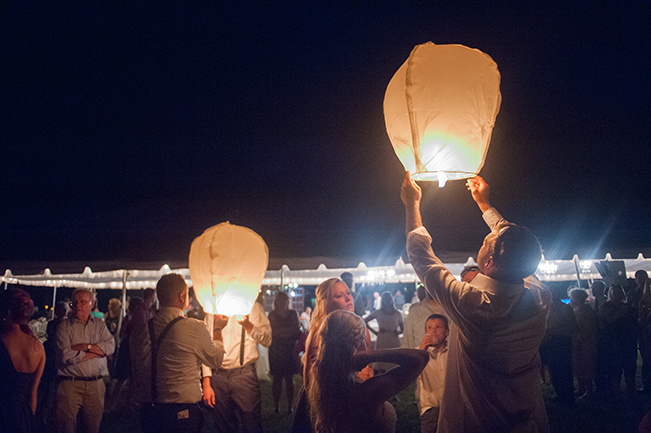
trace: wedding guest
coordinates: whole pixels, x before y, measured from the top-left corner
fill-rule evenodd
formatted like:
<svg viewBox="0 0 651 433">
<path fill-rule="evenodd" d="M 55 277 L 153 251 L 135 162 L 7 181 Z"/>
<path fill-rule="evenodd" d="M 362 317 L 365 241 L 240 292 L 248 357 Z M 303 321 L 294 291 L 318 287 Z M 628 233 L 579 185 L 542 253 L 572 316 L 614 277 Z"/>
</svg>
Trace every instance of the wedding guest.
<svg viewBox="0 0 651 433">
<path fill-rule="evenodd" d="M 0 382 L 0 422 L 2 422 L 2 432 L 30 433 L 36 431 L 34 415 L 37 407 L 37 392 L 40 379 L 44 369 L 46 359 L 43 345 L 33 335 L 28 325 L 33 312 L 33 302 L 27 293 L 20 289 L 12 288 L 0 292 L 0 371 L 2 375 Z"/>
<path fill-rule="evenodd" d="M 274 402 L 275 413 L 279 413 L 279 405 L 283 384 L 285 385 L 288 411 L 292 412 L 294 392 L 293 376 L 299 372 L 299 361 L 296 357 L 295 347 L 301 333 L 297 311 L 289 308 L 289 296 L 283 292 L 278 292 L 274 301 L 274 308 L 268 315 L 272 333 L 272 340 L 269 349 L 269 364 L 272 377 L 272 394 Z"/>
</svg>

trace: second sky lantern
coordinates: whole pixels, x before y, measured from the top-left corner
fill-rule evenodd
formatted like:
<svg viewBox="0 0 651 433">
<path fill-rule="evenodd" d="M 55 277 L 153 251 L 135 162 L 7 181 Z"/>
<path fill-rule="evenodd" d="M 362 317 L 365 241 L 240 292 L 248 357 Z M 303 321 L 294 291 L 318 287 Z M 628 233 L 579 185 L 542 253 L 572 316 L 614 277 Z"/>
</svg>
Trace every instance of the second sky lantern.
<svg viewBox="0 0 651 433">
<path fill-rule="evenodd" d="M 482 169 L 490 141 L 493 127 L 501 104 L 500 75 L 496 64 L 491 57 L 480 51 L 461 45 L 438 45 L 429 42 L 414 47 L 409 57 L 392 78 L 387 88 L 384 101 L 385 122 L 388 135 L 396 153 L 406 170 L 410 171 L 414 180 L 438 181 L 441 187 L 449 180 L 465 179 L 474 176 Z"/>
</svg>

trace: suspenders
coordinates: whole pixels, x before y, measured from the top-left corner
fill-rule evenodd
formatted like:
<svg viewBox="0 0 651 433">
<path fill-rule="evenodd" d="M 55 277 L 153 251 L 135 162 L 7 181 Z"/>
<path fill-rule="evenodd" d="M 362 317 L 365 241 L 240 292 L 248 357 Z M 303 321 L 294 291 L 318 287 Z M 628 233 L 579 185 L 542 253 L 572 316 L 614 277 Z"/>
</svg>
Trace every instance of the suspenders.
<svg viewBox="0 0 651 433">
<path fill-rule="evenodd" d="M 152 403 L 155 403 L 157 399 L 157 389 L 156 385 L 157 373 L 157 356 L 158 350 L 162 341 L 172 326 L 184 318 L 183 316 L 177 317 L 167 324 L 167 325 L 156 340 L 155 336 L 152 317 L 148 322 L 151 345 L 151 399 Z"/>
</svg>

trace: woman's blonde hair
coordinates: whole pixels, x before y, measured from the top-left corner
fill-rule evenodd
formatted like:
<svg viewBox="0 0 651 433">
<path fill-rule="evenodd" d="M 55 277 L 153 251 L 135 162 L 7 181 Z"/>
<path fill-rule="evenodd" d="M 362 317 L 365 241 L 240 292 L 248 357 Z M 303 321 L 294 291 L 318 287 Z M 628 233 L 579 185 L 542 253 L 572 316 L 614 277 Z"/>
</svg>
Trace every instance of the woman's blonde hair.
<svg viewBox="0 0 651 433">
<path fill-rule="evenodd" d="M 108 309 L 109 313 L 111 317 L 117 317 L 120 315 L 121 307 L 121 301 L 117 298 L 113 298 L 109 300 Z"/>
<path fill-rule="evenodd" d="M 335 284 L 340 283 L 340 282 L 345 284 L 340 278 L 330 278 L 321 283 L 316 289 L 315 293 L 316 295 L 315 306 L 312 313 L 310 324 L 310 329 L 312 333 L 318 331 L 326 316 L 333 311 L 332 306 L 334 302 L 333 289 Z"/>
<path fill-rule="evenodd" d="M 321 337 L 317 358 L 312 368 L 312 377 L 307 390 L 310 407 L 310 414 L 315 431 L 319 433 L 346 430 L 345 426 L 340 425 L 343 414 L 349 410 L 348 397 L 356 381 L 357 373 L 353 368 L 352 362 L 356 348 L 366 339 L 366 328 L 363 320 L 353 313 L 346 310 L 336 310 L 326 317 L 318 332 Z"/>
</svg>

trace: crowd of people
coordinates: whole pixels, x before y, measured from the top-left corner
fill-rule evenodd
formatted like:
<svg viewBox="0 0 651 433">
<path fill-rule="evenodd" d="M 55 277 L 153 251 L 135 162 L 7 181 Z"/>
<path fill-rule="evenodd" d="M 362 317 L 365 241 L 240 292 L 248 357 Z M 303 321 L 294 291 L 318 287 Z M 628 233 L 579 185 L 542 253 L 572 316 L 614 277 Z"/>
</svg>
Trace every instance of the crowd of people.
<svg viewBox="0 0 651 433">
<path fill-rule="evenodd" d="M 423 226 L 420 213 L 421 190 L 407 173 L 400 194 L 406 210 L 407 253 L 422 284 L 405 315 L 402 310 L 405 300 L 403 293 L 375 292 L 371 301 L 354 292 L 353 276 L 349 273 L 324 281 L 316 288 L 314 305 L 299 313 L 291 308 L 289 295 L 277 291 L 271 312 L 266 313 L 260 296 L 247 316 L 197 315 L 185 279 L 178 273 L 162 276 L 155 287 L 130 300 L 126 317 L 119 299 L 110 300 L 107 314 L 99 313 L 93 291 L 76 289 L 69 302 L 57 302 L 44 345 L 28 327 L 34 306 L 27 292 L 13 287 L 0 293 L 0 372 L 0 419 L 2 432 L 31 432 L 40 430 L 76 433 L 78 420 L 89 433 L 99 432 L 104 412 L 119 411 L 138 417 L 143 432 L 199 432 L 205 429 L 204 416 L 209 412 L 218 432 L 263 432 L 260 384 L 256 367 L 261 348 L 267 348 L 275 414 L 284 406 L 292 416 L 292 432 L 394 432 L 398 416 L 391 403 L 399 392 L 415 381 L 421 432 L 550 431 L 540 384 L 549 376 L 559 402 L 570 408 L 577 399 L 635 399 L 638 348 L 643 360 L 642 386 L 651 387 L 651 281 L 645 271 L 636 272 L 634 289 L 595 281 L 590 289 L 575 288 L 568 293 L 557 286 L 546 287 L 533 275 L 542 256 L 539 242 L 527 228 L 507 222 L 489 202 L 489 187 L 480 176 L 466 183 L 490 230 L 477 256 L 477 266 L 465 268 L 458 281 L 434 254 L 429 233 Z M 293 376 L 302 374 L 302 385 L 296 393 Z M 626 393 L 620 391 L 623 377 Z"/>
</svg>

